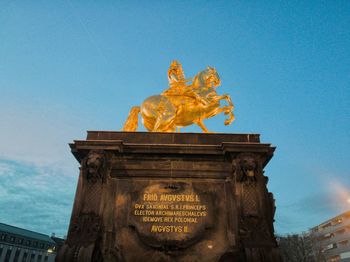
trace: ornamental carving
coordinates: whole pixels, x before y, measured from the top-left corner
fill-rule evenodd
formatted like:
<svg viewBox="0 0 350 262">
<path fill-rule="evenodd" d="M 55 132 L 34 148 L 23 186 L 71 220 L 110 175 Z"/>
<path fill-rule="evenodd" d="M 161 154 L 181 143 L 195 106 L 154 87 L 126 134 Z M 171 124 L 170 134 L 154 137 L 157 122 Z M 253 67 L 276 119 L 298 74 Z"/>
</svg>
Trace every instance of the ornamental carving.
<svg viewBox="0 0 350 262">
<path fill-rule="evenodd" d="M 85 247 L 95 242 L 98 236 L 98 231 L 99 233 L 101 219 L 98 215 L 93 212 L 86 213 L 81 213 L 72 220 L 69 231 L 69 236 L 67 240 L 68 245 L 76 245 Z"/>
<path fill-rule="evenodd" d="M 238 158 L 233 159 L 232 164 L 233 172 L 236 176 L 236 180 L 239 182 L 247 181 L 248 182 L 252 182 L 256 181 L 256 177 L 262 167 L 261 166 L 261 161 L 259 157 L 253 154 L 241 154 L 236 157 Z"/>
<path fill-rule="evenodd" d="M 104 182 L 106 178 L 106 161 L 105 152 L 101 150 L 91 150 L 88 155 L 82 162 L 83 174 L 86 181 L 90 183 L 94 183 L 98 181 Z"/>
<path fill-rule="evenodd" d="M 255 216 L 249 216 L 242 218 L 239 224 L 240 224 L 240 236 L 244 239 L 246 239 L 250 241 L 257 241 L 255 242 L 264 241 L 271 241 L 271 233 L 267 224 L 264 218 Z"/>
<path fill-rule="evenodd" d="M 249 216 L 254 216 L 258 217 L 260 213 L 259 200 L 258 192 L 256 184 L 248 182 L 243 187 L 241 195 L 242 207 L 242 214 L 244 217 Z"/>
</svg>

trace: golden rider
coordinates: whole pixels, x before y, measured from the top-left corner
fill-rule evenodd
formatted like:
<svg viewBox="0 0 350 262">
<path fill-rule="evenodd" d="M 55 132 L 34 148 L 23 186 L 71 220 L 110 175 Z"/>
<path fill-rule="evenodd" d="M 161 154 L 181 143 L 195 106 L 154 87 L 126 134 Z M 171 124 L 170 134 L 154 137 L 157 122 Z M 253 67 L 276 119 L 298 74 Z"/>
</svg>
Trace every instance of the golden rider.
<svg viewBox="0 0 350 262">
<path fill-rule="evenodd" d="M 182 64 L 175 60 L 173 60 L 168 70 L 169 89 L 165 90 L 161 95 L 166 96 L 185 96 L 193 98 L 197 100 L 201 103 L 204 104 L 208 104 L 205 100 L 192 90 L 191 85 L 187 85 L 186 82 L 188 82 L 192 80 L 193 79 L 185 79 L 184 70 L 183 72 Z"/>
</svg>

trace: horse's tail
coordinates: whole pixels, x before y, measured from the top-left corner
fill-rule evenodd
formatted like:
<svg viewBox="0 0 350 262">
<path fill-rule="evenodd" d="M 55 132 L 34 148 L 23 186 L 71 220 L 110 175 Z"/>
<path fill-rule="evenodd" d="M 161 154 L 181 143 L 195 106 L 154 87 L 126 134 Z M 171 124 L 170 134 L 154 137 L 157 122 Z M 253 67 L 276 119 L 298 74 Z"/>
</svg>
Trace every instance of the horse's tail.
<svg viewBox="0 0 350 262">
<path fill-rule="evenodd" d="M 130 111 L 127 119 L 123 127 L 123 131 L 136 131 L 136 130 L 138 126 L 138 115 L 140 111 L 140 107 L 138 106 L 133 106 Z"/>
</svg>

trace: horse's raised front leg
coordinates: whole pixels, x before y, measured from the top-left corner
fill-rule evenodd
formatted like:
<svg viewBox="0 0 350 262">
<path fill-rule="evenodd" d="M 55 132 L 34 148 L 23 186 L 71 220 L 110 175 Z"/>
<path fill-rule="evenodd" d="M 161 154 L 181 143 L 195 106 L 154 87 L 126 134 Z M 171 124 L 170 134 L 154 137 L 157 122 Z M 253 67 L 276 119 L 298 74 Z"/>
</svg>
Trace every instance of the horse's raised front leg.
<svg viewBox="0 0 350 262">
<path fill-rule="evenodd" d="M 209 118 L 217 115 L 221 113 L 222 112 L 226 112 L 224 113 L 228 112 L 229 113 L 231 109 L 231 107 L 229 106 L 224 106 L 222 107 L 217 107 L 211 111 L 206 114 L 205 113 L 205 118 Z"/>
<path fill-rule="evenodd" d="M 233 114 L 232 110 L 229 110 L 227 111 L 223 114 L 228 115 L 229 115 L 229 118 L 225 120 L 224 124 L 227 125 L 231 124 L 234 120 L 235 118 L 234 114 Z"/>
<path fill-rule="evenodd" d="M 221 100 L 222 99 L 226 101 L 227 101 L 228 105 L 223 107 L 224 111 L 223 109 L 224 114 L 229 116 L 229 118 L 225 120 L 224 124 L 227 125 L 231 124 L 234 120 L 235 118 L 233 113 L 234 107 L 234 106 L 231 99 L 230 95 L 226 94 L 217 97 Z"/>
</svg>

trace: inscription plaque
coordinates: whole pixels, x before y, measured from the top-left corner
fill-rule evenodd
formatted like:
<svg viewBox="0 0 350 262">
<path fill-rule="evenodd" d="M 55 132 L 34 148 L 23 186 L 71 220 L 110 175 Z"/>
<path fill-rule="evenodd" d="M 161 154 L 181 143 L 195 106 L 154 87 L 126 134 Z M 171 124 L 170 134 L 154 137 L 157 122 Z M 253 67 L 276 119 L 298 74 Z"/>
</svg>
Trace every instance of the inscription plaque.
<svg viewBox="0 0 350 262">
<path fill-rule="evenodd" d="M 205 230 L 211 227 L 212 219 L 212 206 L 209 195 L 197 192 L 193 188 L 190 183 L 182 182 L 160 182 L 145 187 L 142 191 L 132 193 L 132 198 L 129 215 L 129 225 L 134 227 L 145 244 L 152 246 L 160 246 L 164 241 L 170 246 L 179 246 L 184 247 L 194 243 Z"/>
</svg>

